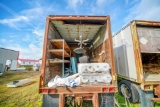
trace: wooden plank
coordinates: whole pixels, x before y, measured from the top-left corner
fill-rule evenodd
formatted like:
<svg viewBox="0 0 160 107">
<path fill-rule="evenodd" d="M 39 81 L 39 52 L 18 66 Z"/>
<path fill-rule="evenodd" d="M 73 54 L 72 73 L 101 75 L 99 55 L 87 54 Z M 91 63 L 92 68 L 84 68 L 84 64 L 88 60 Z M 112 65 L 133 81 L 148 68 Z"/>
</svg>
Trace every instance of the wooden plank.
<svg viewBox="0 0 160 107">
<path fill-rule="evenodd" d="M 65 41 L 66 40 L 60 39 L 54 39 L 50 40 L 51 43 L 60 49 L 62 49 L 63 47 L 63 41 L 64 41 L 64 50 L 68 52 L 70 51 L 70 49 L 66 42 Z"/>
<path fill-rule="evenodd" d="M 52 63 L 50 64 L 57 63 L 64 63 L 62 62 L 66 63 L 70 63 L 70 61 L 68 60 L 64 60 L 64 61 L 60 59 L 48 59 L 47 63 Z"/>
<path fill-rule="evenodd" d="M 51 52 L 53 54 L 60 56 L 62 56 L 64 50 L 64 57 L 70 57 L 70 56 L 65 50 L 61 49 L 52 49 L 48 51 Z"/>
</svg>

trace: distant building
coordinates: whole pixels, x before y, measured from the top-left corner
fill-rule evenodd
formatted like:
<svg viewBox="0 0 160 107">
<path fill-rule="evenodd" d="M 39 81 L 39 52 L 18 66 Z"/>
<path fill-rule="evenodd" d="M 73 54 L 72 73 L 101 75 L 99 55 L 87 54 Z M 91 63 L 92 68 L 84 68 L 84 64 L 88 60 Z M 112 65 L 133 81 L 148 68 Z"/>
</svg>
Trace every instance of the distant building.
<svg viewBox="0 0 160 107">
<path fill-rule="evenodd" d="M 9 50 L 11 49 L 0 48 L 0 72 L 4 73 L 5 69 L 8 69 L 6 68 L 10 67 L 10 70 L 16 70 L 17 68 L 17 60 L 19 55 L 19 51 Z"/>
<path fill-rule="evenodd" d="M 39 64 L 39 60 L 26 59 L 18 59 L 18 61 L 19 65 L 24 66 L 32 66 L 36 64 Z"/>
</svg>

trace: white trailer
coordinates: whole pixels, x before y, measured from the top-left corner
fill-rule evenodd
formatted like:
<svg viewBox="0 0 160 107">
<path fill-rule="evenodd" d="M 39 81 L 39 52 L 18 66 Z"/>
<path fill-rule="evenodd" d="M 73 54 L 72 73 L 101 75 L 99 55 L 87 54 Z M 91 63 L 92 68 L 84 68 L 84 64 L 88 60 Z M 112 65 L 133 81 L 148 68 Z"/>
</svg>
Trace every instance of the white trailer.
<svg viewBox="0 0 160 107">
<path fill-rule="evenodd" d="M 136 20 L 131 22 L 119 31 L 113 36 L 113 43 L 114 53 L 115 65 L 117 73 L 119 80 L 119 90 L 122 95 L 124 95 L 125 94 L 128 99 L 133 103 L 141 103 L 141 107 L 151 107 L 154 105 L 153 102 L 159 102 L 160 100 L 160 22 L 146 21 L 145 21 Z M 156 99 L 155 97 L 156 94 Z"/>
</svg>

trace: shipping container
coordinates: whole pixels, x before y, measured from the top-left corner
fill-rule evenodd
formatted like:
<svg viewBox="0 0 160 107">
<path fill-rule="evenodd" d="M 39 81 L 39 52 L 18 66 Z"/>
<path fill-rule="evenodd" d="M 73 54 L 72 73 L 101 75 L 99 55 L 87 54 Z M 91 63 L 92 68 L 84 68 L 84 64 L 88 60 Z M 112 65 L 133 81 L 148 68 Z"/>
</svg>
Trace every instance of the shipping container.
<svg viewBox="0 0 160 107">
<path fill-rule="evenodd" d="M 43 94 L 43 106 L 52 107 L 50 106 L 60 107 L 64 107 L 66 97 L 71 96 L 75 98 L 75 102 L 81 102 L 84 100 L 92 100 L 94 107 L 99 107 L 101 104 L 101 107 L 105 107 L 109 105 L 109 107 L 114 107 L 114 93 L 117 92 L 117 88 L 116 75 L 114 65 L 114 59 L 112 43 L 112 38 L 110 20 L 110 16 L 58 16 L 54 15 L 54 16 L 51 15 L 47 17 L 46 22 L 45 34 L 44 39 L 43 54 L 41 72 L 39 86 L 39 93 Z M 75 49 L 79 48 L 79 46 L 75 39 L 81 39 L 86 40 L 86 45 L 83 46 L 88 57 L 89 55 L 90 63 L 108 63 L 110 67 L 110 72 L 112 79 L 110 84 L 101 83 L 103 84 L 83 84 L 74 88 L 70 87 L 63 87 L 65 86 L 54 88 L 49 88 L 47 85 L 49 81 L 57 75 L 61 76 L 65 76 L 65 68 L 68 63 L 70 67 L 70 60 L 72 57 L 77 58 L 82 55 L 74 53 Z M 55 61 L 57 60 L 51 61 L 51 60 L 57 58 L 61 60 Z M 78 68 L 73 68 L 76 69 Z"/>
<path fill-rule="evenodd" d="M 131 102 L 136 103 L 141 102 L 141 107 L 152 107 L 153 105 L 152 101 L 160 101 L 160 48 L 160 22 L 148 21 L 136 20 L 131 22 L 116 33 L 114 34 L 113 39 L 114 56 L 115 62 L 115 67 L 117 72 L 117 76 L 118 76 L 120 80 L 118 85 L 120 93 L 125 94 L 127 94 L 127 98 L 129 98 Z M 122 91 L 125 90 L 124 92 Z"/>
</svg>

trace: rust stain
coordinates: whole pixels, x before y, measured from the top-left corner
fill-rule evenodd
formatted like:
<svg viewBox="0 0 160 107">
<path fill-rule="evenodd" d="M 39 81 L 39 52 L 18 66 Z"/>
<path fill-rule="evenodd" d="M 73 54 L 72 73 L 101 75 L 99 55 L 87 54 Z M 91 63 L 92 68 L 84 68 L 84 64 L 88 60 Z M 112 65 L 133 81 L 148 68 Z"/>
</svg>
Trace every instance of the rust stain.
<svg viewBox="0 0 160 107">
<path fill-rule="evenodd" d="M 153 21 L 149 21 L 139 20 L 135 20 L 135 23 L 140 25 L 144 25 L 155 26 L 160 26 L 160 22 Z"/>
<path fill-rule="evenodd" d="M 68 36 L 71 41 L 72 39 L 70 34 L 70 30 L 66 24 L 66 27 L 68 35 L 66 36 Z"/>
<path fill-rule="evenodd" d="M 133 22 L 129 25 L 131 26 L 131 31 L 133 43 L 134 53 L 135 57 L 135 61 L 137 73 L 137 79 L 138 81 L 136 82 L 143 83 L 144 83 L 144 78 L 141 78 L 141 77 L 143 74 L 143 70 L 141 58 L 140 49 L 138 38 L 137 29 L 136 28 L 136 24 L 137 23 Z"/>
<path fill-rule="evenodd" d="M 91 28 L 90 26 L 86 32 L 86 36 L 85 39 L 88 39 L 89 34 L 91 29 Z"/>
<path fill-rule="evenodd" d="M 86 16 L 88 17 L 84 16 L 78 16 L 80 17 L 74 16 L 69 17 L 71 16 L 49 16 L 47 17 L 51 20 L 106 20 L 107 17 L 110 17 L 108 16 Z"/>
<path fill-rule="evenodd" d="M 159 99 L 160 97 L 160 85 L 158 85 L 155 89 L 155 93 L 158 97 Z"/>
<path fill-rule="evenodd" d="M 78 25 L 77 30 L 78 31 L 77 34 L 77 38 L 75 39 L 79 39 L 80 33 L 80 25 Z"/>
</svg>

